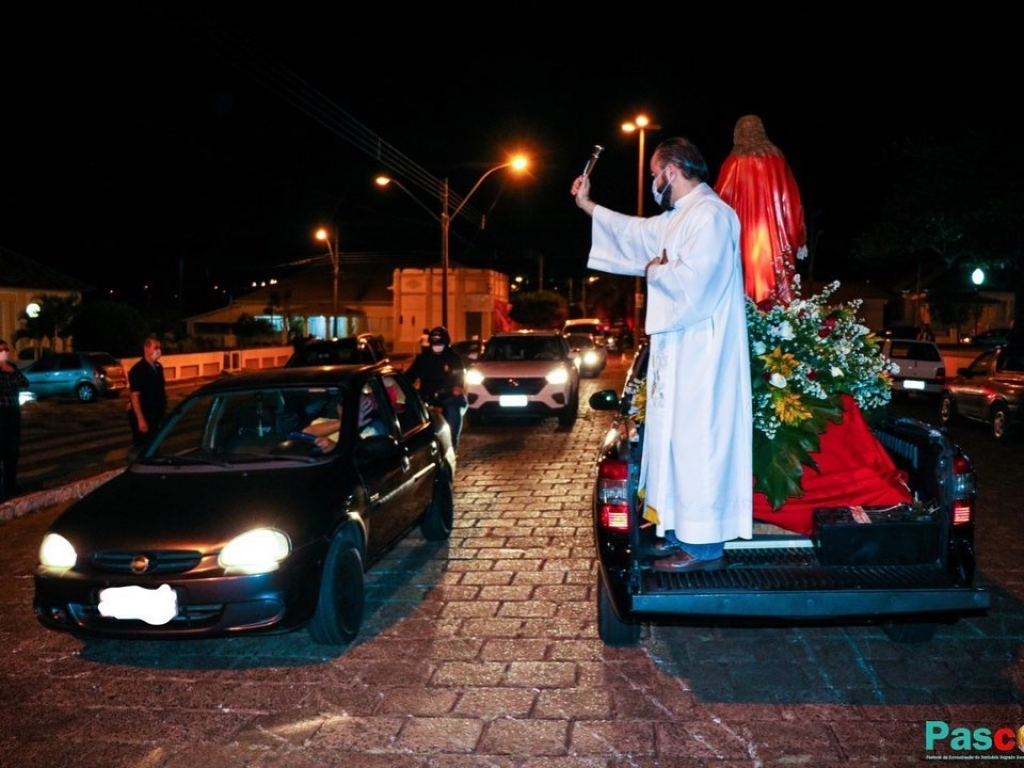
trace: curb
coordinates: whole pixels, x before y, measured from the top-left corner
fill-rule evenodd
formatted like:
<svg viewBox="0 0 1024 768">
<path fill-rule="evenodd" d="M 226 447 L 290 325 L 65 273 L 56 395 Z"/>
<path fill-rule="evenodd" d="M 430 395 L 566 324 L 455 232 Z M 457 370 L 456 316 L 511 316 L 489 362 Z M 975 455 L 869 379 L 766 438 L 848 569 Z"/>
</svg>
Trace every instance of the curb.
<svg viewBox="0 0 1024 768">
<path fill-rule="evenodd" d="M 0 522 L 5 522 L 30 513 L 42 508 L 80 499 L 93 490 L 124 471 L 124 469 L 116 469 L 88 478 L 70 483 L 59 487 L 37 491 L 13 498 L 0 503 Z"/>
</svg>

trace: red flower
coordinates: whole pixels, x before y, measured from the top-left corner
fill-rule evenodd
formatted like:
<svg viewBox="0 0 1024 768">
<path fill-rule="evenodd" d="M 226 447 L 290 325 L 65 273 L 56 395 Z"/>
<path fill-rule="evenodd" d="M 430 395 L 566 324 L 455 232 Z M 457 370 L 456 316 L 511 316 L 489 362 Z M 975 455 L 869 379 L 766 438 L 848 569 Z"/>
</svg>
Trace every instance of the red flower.
<svg viewBox="0 0 1024 768">
<path fill-rule="evenodd" d="M 757 308 L 762 312 L 767 312 L 771 310 L 775 305 L 775 299 L 766 298 L 757 303 Z"/>
</svg>

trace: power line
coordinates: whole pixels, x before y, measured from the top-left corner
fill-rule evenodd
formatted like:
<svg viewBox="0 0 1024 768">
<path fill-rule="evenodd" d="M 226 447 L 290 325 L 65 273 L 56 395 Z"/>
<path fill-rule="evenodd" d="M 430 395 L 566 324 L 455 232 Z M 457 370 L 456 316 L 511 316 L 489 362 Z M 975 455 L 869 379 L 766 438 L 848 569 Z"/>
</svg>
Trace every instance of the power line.
<svg viewBox="0 0 1024 768">
<path fill-rule="evenodd" d="M 405 183 L 412 185 L 439 201 L 443 198 L 443 182 L 383 139 L 306 81 L 283 66 L 256 44 L 236 31 L 207 17 L 200 24 L 183 32 L 212 53 L 263 87 L 375 160 Z M 483 224 L 483 215 L 466 205 L 459 213 L 480 229 Z M 449 204 L 452 210 L 459 210 L 465 198 L 449 189 Z"/>
</svg>

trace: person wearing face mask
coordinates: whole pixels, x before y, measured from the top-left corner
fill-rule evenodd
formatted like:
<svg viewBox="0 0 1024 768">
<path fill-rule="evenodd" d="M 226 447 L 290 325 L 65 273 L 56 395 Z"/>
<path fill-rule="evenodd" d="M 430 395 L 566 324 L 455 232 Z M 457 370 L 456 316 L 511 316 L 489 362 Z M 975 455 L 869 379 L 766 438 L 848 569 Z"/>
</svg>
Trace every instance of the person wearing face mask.
<svg viewBox="0 0 1024 768">
<path fill-rule="evenodd" d="M 167 400 L 163 367 L 159 361 L 162 354 L 161 342 L 156 336 L 148 336 L 144 342 L 142 358 L 133 365 L 128 373 L 130 397 L 127 412 L 135 447 L 141 447 L 157 429 L 163 420 L 167 409 Z"/>
<path fill-rule="evenodd" d="M 451 430 L 453 448 L 458 448 L 465 413 L 468 408 L 468 400 L 464 390 L 465 367 L 461 356 L 451 348 L 450 336 L 444 327 L 438 325 L 429 332 L 428 347 L 415 358 L 406 373 L 429 405 L 440 408 Z"/>
<path fill-rule="evenodd" d="M 9 361 L 10 347 L 6 341 L 0 339 L 0 499 L 14 496 L 22 492 L 17 483 L 17 468 L 20 452 L 21 418 L 19 394 L 20 390 L 28 388 L 28 381 L 18 368 Z"/>
<path fill-rule="evenodd" d="M 653 569 L 672 573 L 724 568 L 724 541 L 753 536 L 752 411 L 749 353 L 737 214 L 707 185 L 708 167 L 697 147 L 682 136 L 661 143 L 651 156 L 652 193 L 663 213 L 650 218 L 622 214 L 596 204 L 590 197 L 591 181 L 587 174 L 576 178 L 571 187 L 577 206 L 592 217 L 592 244 L 587 268 L 616 274 L 646 277 L 648 297 L 645 326 L 649 341 L 642 457 L 639 482 L 644 495 L 644 518 L 657 526 L 658 538 L 649 552 Z"/>
</svg>

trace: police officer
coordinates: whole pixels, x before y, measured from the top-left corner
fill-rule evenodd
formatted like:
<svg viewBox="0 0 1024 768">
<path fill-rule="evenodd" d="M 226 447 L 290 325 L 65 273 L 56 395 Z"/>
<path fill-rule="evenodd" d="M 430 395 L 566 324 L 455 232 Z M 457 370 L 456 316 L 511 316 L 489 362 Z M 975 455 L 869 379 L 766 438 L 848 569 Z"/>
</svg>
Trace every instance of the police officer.
<svg viewBox="0 0 1024 768">
<path fill-rule="evenodd" d="M 461 356 L 451 348 L 451 341 L 448 331 L 441 325 L 430 330 L 428 337 L 428 346 L 416 357 L 406 373 L 427 403 L 440 408 L 451 430 L 453 448 L 458 448 L 464 415 L 469 406 L 464 387 L 464 364 Z"/>
</svg>

